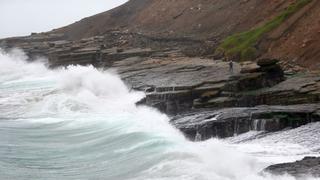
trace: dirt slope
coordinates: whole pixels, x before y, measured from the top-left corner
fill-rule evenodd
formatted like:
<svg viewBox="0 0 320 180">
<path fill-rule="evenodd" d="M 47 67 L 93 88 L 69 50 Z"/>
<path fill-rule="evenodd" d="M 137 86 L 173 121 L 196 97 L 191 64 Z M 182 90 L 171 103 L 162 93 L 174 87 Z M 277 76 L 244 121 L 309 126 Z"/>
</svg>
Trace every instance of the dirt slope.
<svg viewBox="0 0 320 180">
<path fill-rule="evenodd" d="M 228 36 L 238 32 L 242 32 L 258 26 L 268 21 L 283 12 L 288 6 L 297 0 L 130 0 L 129 2 L 117 8 L 85 19 L 65 27 L 55 30 L 55 32 L 61 32 L 66 34 L 69 39 L 79 39 L 98 35 L 102 35 L 111 30 L 117 30 L 140 33 L 157 37 L 189 37 L 197 39 L 207 39 L 219 42 Z M 314 69 L 319 67 L 318 63 L 320 56 L 320 2 L 316 0 L 312 0 L 316 2 L 295 22 L 290 24 L 280 36 L 267 43 L 262 55 L 269 57 L 275 57 L 290 63 L 295 63 L 309 68 Z"/>
<path fill-rule="evenodd" d="M 173 36 L 212 37 L 222 37 L 234 32 L 244 30 L 270 18 L 274 14 L 283 10 L 290 2 L 285 0 L 198 0 L 131 0 L 124 5 L 110 11 L 87 18 L 59 30 L 61 32 L 66 32 L 70 38 L 79 38 L 102 34 L 111 29 L 127 29 L 131 31 L 139 32 L 156 35 Z"/>
<path fill-rule="evenodd" d="M 293 26 L 289 28 L 287 32 L 278 39 L 272 41 L 268 51 L 266 55 L 281 59 L 289 63 L 296 63 L 303 67 L 307 67 L 313 70 L 320 69 L 320 1 L 315 1 L 314 6 L 308 10 L 303 15 Z"/>
</svg>

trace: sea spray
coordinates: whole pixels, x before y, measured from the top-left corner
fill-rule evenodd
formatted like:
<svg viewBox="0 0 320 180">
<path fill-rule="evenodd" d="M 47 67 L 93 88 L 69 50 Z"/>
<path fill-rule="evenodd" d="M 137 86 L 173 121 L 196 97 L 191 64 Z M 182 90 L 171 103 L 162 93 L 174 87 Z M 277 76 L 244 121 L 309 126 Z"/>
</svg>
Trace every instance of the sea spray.
<svg viewBox="0 0 320 180">
<path fill-rule="evenodd" d="M 91 66 L 72 66 L 50 70 L 41 62 L 26 62 L 27 58 L 21 51 L 16 50 L 10 53 L 0 52 L 0 95 L 0 179 L 100 179 L 121 180 L 130 179 L 145 180 L 149 179 L 174 180 L 272 180 L 290 180 L 295 178 L 286 176 L 276 177 L 260 174 L 261 170 L 268 165 L 251 156 L 237 151 L 230 145 L 214 139 L 203 142 L 194 143 L 189 141 L 176 129 L 169 122 L 169 118 L 165 115 L 152 108 L 141 106 L 137 107 L 135 103 L 145 95 L 140 92 L 130 91 L 117 75 L 111 72 L 98 70 Z"/>
</svg>

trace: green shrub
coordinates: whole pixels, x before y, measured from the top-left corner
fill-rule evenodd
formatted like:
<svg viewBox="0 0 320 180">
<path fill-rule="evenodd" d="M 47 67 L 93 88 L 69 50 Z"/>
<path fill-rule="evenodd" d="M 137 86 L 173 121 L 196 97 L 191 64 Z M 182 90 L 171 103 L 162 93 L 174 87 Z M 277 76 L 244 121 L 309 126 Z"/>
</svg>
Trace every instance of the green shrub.
<svg viewBox="0 0 320 180">
<path fill-rule="evenodd" d="M 251 60 L 255 58 L 257 54 L 257 50 L 255 47 L 264 35 L 269 32 L 276 28 L 283 23 L 286 19 L 306 5 L 313 0 L 298 0 L 291 5 L 284 11 L 279 15 L 274 18 L 263 25 L 259 27 L 257 27 L 245 32 L 235 34 L 228 37 L 223 41 L 217 49 L 217 51 L 221 51 L 227 56 L 233 56 L 240 55 L 241 60 Z"/>
</svg>

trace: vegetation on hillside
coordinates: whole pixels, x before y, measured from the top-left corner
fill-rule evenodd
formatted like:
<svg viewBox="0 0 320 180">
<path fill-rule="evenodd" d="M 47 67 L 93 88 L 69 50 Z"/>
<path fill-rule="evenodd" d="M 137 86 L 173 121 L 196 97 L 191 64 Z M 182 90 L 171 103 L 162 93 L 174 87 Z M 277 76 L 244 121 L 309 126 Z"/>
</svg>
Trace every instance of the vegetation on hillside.
<svg viewBox="0 0 320 180">
<path fill-rule="evenodd" d="M 255 58 L 257 54 L 257 50 L 255 46 L 256 46 L 263 36 L 267 33 L 273 30 L 283 23 L 289 17 L 295 13 L 313 0 L 296 0 L 296 2 L 292 4 L 287 8 L 279 15 L 267 22 L 261 26 L 254 28 L 248 31 L 235 34 L 228 37 L 224 40 L 218 48 L 217 51 L 222 52 L 228 57 L 233 56 L 239 56 L 241 60 L 250 60 Z"/>
</svg>

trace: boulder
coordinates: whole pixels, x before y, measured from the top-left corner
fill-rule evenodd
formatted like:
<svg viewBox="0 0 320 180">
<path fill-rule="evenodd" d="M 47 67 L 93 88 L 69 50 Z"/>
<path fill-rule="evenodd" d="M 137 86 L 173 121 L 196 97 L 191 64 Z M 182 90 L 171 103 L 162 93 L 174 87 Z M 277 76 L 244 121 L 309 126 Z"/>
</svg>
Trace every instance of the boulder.
<svg viewBox="0 0 320 180">
<path fill-rule="evenodd" d="M 240 73 L 244 74 L 245 73 L 255 73 L 259 71 L 260 67 L 255 63 L 245 63 L 241 65 L 241 69 Z"/>
<path fill-rule="evenodd" d="M 257 65 L 261 66 L 259 67 L 271 66 L 276 64 L 280 61 L 276 59 L 272 59 L 264 58 L 265 59 L 260 59 L 257 61 Z"/>
</svg>

